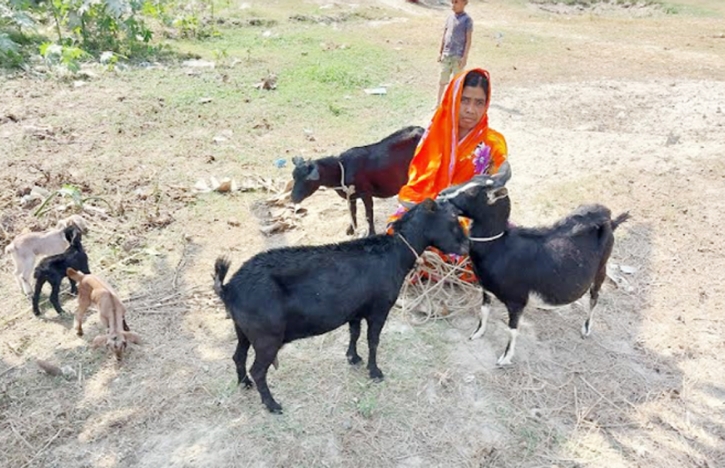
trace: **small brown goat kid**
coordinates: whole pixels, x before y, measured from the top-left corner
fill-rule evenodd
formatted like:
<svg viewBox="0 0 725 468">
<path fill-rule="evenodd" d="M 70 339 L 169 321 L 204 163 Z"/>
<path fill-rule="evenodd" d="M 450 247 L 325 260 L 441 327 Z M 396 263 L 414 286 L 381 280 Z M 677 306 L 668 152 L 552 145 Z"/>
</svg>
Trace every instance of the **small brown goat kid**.
<svg viewBox="0 0 725 468">
<path fill-rule="evenodd" d="M 73 215 L 59 221 L 54 229 L 43 232 L 31 232 L 18 235 L 5 249 L 5 253 L 12 256 L 16 266 L 14 274 L 22 293 L 29 296 L 33 292 L 30 281 L 37 257 L 60 254 L 68 247 L 68 242 L 65 237 L 64 230 L 73 224 L 83 233 L 87 232 L 86 222 L 80 215 Z"/>
<path fill-rule="evenodd" d="M 78 283 L 78 309 L 75 316 L 74 327 L 78 336 L 83 336 L 82 323 L 83 317 L 88 307 L 92 304 L 98 308 L 101 322 L 107 329 L 108 333 L 97 336 L 93 341 L 93 347 L 99 347 L 104 345 L 115 354 L 117 360 L 121 360 L 128 341 L 140 345 L 140 337 L 131 331 L 125 321 L 125 308 L 112 288 L 97 276 L 90 274 L 84 274 L 68 267 L 66 275 Z"/>
</svg>

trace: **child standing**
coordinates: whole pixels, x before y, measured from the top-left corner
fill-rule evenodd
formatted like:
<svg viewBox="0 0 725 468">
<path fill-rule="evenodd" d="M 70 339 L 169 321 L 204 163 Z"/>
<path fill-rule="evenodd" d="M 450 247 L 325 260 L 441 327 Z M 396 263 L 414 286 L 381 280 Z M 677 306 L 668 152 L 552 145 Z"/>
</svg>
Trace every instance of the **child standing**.
<svg viewBox="0 0 725 468">
<path fill-rule="evenodd" d="M 469 0 L 451 0 L 451 4 L 453 12 L 447 19 L 441 44 L 438 60 L 441 64 L 441 70 L 437 106 L 439 106 L 443 93 L 451 78 L 466 66 L 467 59 L 471 44 L 473 25 L 473 20 L 464 10 Z"/>
</svg>

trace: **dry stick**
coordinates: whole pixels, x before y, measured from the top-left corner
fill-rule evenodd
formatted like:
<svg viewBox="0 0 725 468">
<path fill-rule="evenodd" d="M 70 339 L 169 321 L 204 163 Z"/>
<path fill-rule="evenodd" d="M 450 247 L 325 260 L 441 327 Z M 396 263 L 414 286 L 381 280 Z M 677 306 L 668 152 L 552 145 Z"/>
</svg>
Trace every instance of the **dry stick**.
<svg viewBox="0 0 725 468">
<path fill-rule="evenodd" d="M 18 432 L 12 423 L 13 422 L 9 422 L 10 427 L 12 431 L 26 446 L 32 450 L 34 447 Z"/>
<path fill-rule="evenodd" d="M 605 396 L 591 384 L 582 376 L 580 375 L 580 379 L 588 386 L 598 395 L 608 403 L 616 409 L 622 412 L 625 412 L 621 407 L 613 402 Z M 631 403 L 625 400 L 627 404 L 629 404 L 633 409 L 637 410 L 637 408 Z"/>
<path fill-rule="evenodd" d="M 37 452 L 35 454 L 22 468 L 25 468 L 32 464 L 32 463 L 50 444 L 59 436 L 63 429 L 64 428 L 60 428 L 56 434 L 48 440 L 42 448 Z"/>
<path fill-rule="evenodd" d="M 173 278 L 172 283 L 172 290 L 177 291 L 177 284 L 178 276 L 182 267 L 186 264 L 186 255 L 188 243 L 184 237 L 184 243 L 180 259 L 175 269 Z"/>
<path fill-rule="evenodd" d="M 1 372 L 0 373 L 0 377 L 1 377 L 7 373 L 21 366 L 19 365 L 15 365 Z M 13 348 L 8 344 L 11 350 L 17 354 L 16 350 Z"/>
</svg>

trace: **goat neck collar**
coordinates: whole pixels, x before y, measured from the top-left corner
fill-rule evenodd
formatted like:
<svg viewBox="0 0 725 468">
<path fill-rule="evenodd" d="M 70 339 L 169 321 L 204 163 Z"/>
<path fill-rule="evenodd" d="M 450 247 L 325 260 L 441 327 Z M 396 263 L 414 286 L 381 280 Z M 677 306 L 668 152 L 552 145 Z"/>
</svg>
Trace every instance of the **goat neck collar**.
<svg viewBox="0 0 725 468">
<path fill-rule="evenodd" d="M 479 242 L 490 242 L 498 239 L 502 237 L 505 233 L 505 231 L 503 231 L 498 234 L 493 236 L 487 237 L 470 237 L 469 235 L 469 239 L 470 241 Z"/>
<path fill-rule="evenodd" d="M 422 258 L 417 252 L 410 244 L 401 233 L 396 232 L 395 235 L 397 235 L 411 251 L 414 255 L 416 260 L 415 259 L 415 264 L 418 265 L 422 264 L 423 262 Z"/>
</svg>

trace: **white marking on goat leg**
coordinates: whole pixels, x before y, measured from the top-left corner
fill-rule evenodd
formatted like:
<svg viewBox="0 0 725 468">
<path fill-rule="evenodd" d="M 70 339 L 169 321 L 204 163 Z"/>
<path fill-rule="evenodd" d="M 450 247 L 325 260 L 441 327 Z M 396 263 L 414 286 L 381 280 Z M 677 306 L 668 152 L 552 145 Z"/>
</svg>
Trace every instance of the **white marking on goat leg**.
<svg viewBox="0 0 725 468">
<path fill-rule="evenodd" d="M 490 312 L 490 306 L 485 304 L 481 306 L 478 327 L 470 337 L 469 339 L 472 340 L 477 339 L 484 335 L 487 326 L 487 322 Z"/>
<path fill-rule="evenodd" d="M 17 278 L 22 291 L 27 296 L 32 296 L 33 293 L 33 289 L 29 281 L 29 279 L 21 275 L 18 275 Z"/>
<path fill-rule="evenodd" d="M 591 328 L 593 320 L 593 317 L 594 307 L 590 307 L 588 317 L 585 321 L 583 325 L 581 330 L 582 338 L 585 338 L 591 335 Z"/>
<path fill-rule="evenodd" d="M 505 351 L 500 357 L 497 362 L 497 366 L 506 366 L 511 364 L 512 357 L 514 356 L 515 346 L 516 340 L 518 333 L 518 329 L 509 329 L 510 333 L 510 338 Z"/>
</svg>

